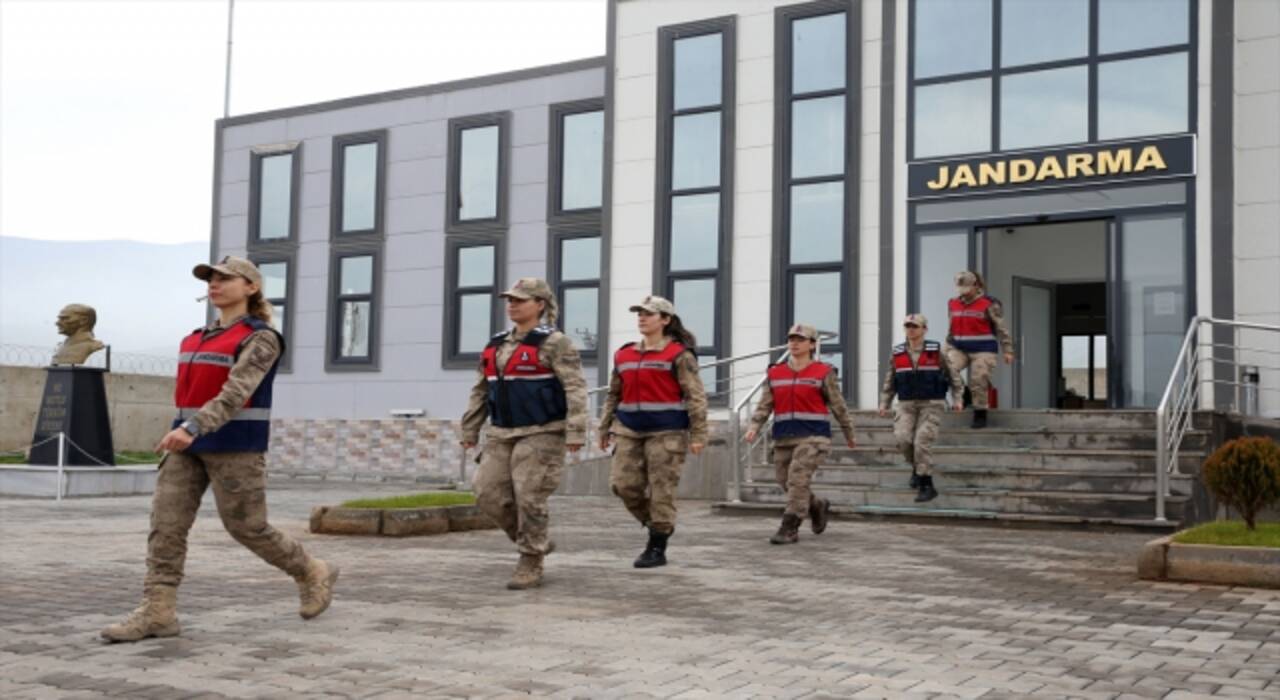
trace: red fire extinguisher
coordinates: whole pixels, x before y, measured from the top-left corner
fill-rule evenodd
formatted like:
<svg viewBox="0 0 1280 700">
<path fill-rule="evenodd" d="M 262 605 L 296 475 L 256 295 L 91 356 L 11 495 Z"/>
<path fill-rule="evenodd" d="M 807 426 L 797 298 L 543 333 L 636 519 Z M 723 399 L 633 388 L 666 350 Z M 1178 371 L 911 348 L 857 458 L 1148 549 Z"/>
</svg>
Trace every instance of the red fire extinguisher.
<svg viewBox="0 0 1280 700">
<path fill-rule="evenodd" d="M 998 409 L 998 390 L 994 385 L 990 385 L 988 389 L 988 409 Z"/>
</svg>

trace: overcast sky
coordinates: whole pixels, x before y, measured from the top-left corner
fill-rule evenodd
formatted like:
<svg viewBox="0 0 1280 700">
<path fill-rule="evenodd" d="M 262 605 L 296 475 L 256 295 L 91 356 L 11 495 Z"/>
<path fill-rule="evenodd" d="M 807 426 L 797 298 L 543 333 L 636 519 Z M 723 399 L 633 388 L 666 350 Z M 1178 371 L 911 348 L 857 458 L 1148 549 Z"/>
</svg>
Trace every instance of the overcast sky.
<svg viewBox="0 0 1280 700">
<path fill-rule="evenodd" d="M 228 0 L 154 0 L 141 2 L 37 0 L 0 0 L 0 235 L 56 240 L 126 239 L 167 243 L 208 240 L 214 120 L 222 115 Z M 236 0 L 231 108 L 234 115 L 604 54 L 606 0 L 319 0 Z"/>
</svg>

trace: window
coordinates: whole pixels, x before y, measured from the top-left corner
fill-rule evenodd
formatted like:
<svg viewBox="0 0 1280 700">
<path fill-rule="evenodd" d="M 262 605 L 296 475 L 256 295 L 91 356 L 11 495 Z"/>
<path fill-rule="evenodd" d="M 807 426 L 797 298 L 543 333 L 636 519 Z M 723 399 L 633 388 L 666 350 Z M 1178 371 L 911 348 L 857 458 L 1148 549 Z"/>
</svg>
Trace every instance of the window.
<svg viewBox="0 0 1280 700">
<path fill-rule="evenodd" d="M 569 234 L 554 238 L 556 248 L 554 284 L 556 296 L 560 305 L 559 327 L 574 343 L 584 358 L 596 357 L 599 345 L 600 304 L 601 237 L 597 234 Z"/>
<path fill-rule="evenodd" d="M 552 156 L 549 160 L 549 219 L 553 220 L 575 215 L 598 216 L 602 205 L 604 161 L 604 113 L 602 100 L 595 99 L 551 105 L 550 143 Z"/>
<path fill-rule="evenodd" d="M 378 131 L 334 137 L 331 219 L 332 237 L 336 239 L 366 235 L 382 235 L 383 208 L 382 204 L 385 173 L 385 153 L 386 131 Z"/>
<path fill-rule="evenodd" d="M 281 371 L 290 370 L 292 324 L 290 315 L 292 308 L 290 301 L 292 262 L 292 257 L 277 258 L 273 256 L 253 255 L 252 260 L 259 269 L 263 278 L 262 293 L 273 309 L 272 323 L 285 339 L 285 347 L 279 363 Z"/>
<path fill-rule="evenodd" d="M 507 224 L 506 210 L 509 116 L 506 112 L 449 120 L 449 170 L 447 192 L 449 231 L 454 232 L 481 231 L 504 232 Z"/>
<path fill-rule="evenodd" d="M 910 30 L 909 148 L 912 160 L 1186 132 L 1192 127 L 1194 105 L 1190 97 L 1194 71 L 1194 3 L 1185 0 L 912 0 Z"/>
<path fill-rule="evenodd" d="M 498 291 L 498 261 L 500 257 L 499 243 L 495 241 L 454 237 L 448 242 L 446 271 L 448 286 L 446 317 L 447 366 L 470 367 L 496 331 L 501 301 L 496 295 Z"/>
<path fill-rule="evenodd" d="M 592 99 L 552 105 L 550 109 L 550 138 L 548 220 L 548 277 L 560 305 L 558 325 L 577 347 L 584 360 L 591 361 L 598 357 L 601 343 L 601 318 L 602 216 L 604 155 L 604 100 Z"/>
<path fill-rule="evenodd" d="M 734 35 L 734 18 L 722 18 L 660 29 L 658 136 L 658 200 L 656 204 L 655 288 L 673 301 L 683 322 L 698 340 L 697 354 L 704 360 L 724 355 L 728 351 L 729 245 L 731 238 L 731 217 L 734 89 L 732 78 Z M 717 382 L 706 382 L 708 394 L 717 394 Z"/>
<path fill-rule="evenodd" d="M 329 369 L 376 369 L 378 343 L 378 297 L 381 253 L 376 251 L 339 250 L 333 254 L 330 272 L 332 302 L 330 306 Z"/>
<path fill-rule="evenodd" d="M 822 358 L 839 368 L 847 390 L 853 375 L 844 364 L 854 347 L 848 332 L 853 326 L 850 294 L 846 290 L 853 263 L 856 193 L 857 150 L 847 147 L 853 142 L 856 86 L 850 87 L 849 78 L 858 74 L 851 68 L 848 48 L 857 31 L 850 3 L 827 1 L 778 8 L 774 27 L 779 48 L 775 103 L 778 139 L 775 143 L 775 166 L 780 187 L 775 188 L 775 233 L 779 260 L 775 276 L 774 341 L 782 342 L 790 325 L 801 321 L 838 337 L 823 342 Z"/>
<path fill-rule="evenodd" d="M 296 143 L 256 148 L 251 155 L 250 189 L 249 238 L 251 245 L 291 241 L 295 239 L 300 163 L 300 144 Z"/>
</svg>

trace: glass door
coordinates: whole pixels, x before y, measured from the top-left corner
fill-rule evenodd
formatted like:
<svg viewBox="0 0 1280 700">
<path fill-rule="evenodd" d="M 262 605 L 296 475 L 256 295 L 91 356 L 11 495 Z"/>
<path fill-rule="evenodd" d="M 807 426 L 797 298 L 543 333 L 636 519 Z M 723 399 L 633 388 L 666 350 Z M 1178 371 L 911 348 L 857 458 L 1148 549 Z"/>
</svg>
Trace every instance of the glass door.
<svg viewBox="0 0 1280 700">
<path fill-rule="evenodd" d="M 1057 380 L 1056 363 L 1057 359 L 1055 285 L 1048 282 L 1015 276 L 1013 280 L 1014 302 L 1014 331 L 1017 335 L 1014 374 L 1015 408 L 1056 408 Z"/>
</svg>

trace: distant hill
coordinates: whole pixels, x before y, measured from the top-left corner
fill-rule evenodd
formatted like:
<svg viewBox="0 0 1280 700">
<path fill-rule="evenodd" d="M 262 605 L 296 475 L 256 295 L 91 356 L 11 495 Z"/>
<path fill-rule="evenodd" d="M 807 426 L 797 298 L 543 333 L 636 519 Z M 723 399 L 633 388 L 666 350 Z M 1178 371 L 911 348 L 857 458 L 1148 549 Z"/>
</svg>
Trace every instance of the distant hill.
<svg viewBox="0 0 1280 700">
<path fill-rule="evenodd" d="M 209 257 L 208 243 L 198 242 L 167 245 L 130 241 L 61 242 L 0 236 L 0 343 L 50 347 L 61 341 L 54 324 L 58 311 L 68 303 L 84 303 L 95 307 L 98 317 L 95 335 L 118 352 L 170 355 L 176 353 L 176 345 L 183 335 L 204 322 L 206 304 L 194 301 L 205 292 L 203 283 L 191 276 L 191 268 Z"/>
</svg>

